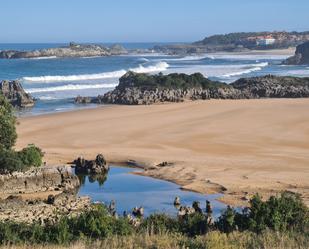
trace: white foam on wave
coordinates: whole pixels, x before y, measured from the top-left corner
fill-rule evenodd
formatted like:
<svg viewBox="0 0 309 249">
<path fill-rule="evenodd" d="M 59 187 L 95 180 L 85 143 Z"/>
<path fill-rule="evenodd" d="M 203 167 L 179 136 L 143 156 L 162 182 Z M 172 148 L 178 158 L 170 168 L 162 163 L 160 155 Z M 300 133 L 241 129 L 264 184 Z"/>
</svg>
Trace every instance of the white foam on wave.
<svg viewBox="0 0 309 249">
<path fill-rule="evenodd" d="M 62 76 L 64 75 L 52 76 L 47 76 L 27 77 L 23 77 L 24 81 L 36 83 L 35 82 L 41 83 L 44 82 L 59 82 L 72 81 L 93 80 L 103 79 L 114 78 L 118 78 L 125 74 L 128 71 L 123 69 L 123 70 L 114 71 L 95 74 L 90 74 L 72 75 Z M 150 73 L 162 71 L 165 71 L 169 66 L 170 65 L 165 62 L 159 62 L 154 65 L 145 66 L 141 65 L 139 65 L 139 67 L 134 68 L 130 68 L 129 71 L 133 71 L 139 73 Z"/>
<path fill-rule="evenodd" d="M 220 77 L 228 78 L 231 77 L 238 76 L 251 73 L 254 72 L 262 70 L 262 68 L 268 66 L 268 63 L 266 62 L 264 63 L 254 64 L 253 63 L 254 67 L 248 68 L 242 71 L 234 72 L 225 74 Z M 253 65 L 248 65 L 251 66 Z"/>
<path fill-rule="evenodd" d="M 205 59 L 214 59 L 214 57 L 213 56 L 203 55 L 197 55 L 193 56 L 187 56 L 179 58 L 169 58 L 163 60 L 165 61 L 197 61 Z"/>
<path fill-rule="evenodd" d="M 76 90 L 93 89 L 112 88 L 116 87 L 119 84 L 96 84 L 92 85 L 88 84 L 80 84 L 76 85 L 72 84 L 70 84 L 66 85 L 53 87 L 41 88 L 30 88 L 25 90 L 29 93 L 40 93 L 47 92 L 66 91 Z"/>
<path fill-rule="evenodd" d="M 44 57 L 38 57 L 30 58 L 28 59 L 35 60 L 39 60 L 52 59 L 56 59 L 59 57 L 55 56 L 48 56 Z"/>
<path fill-rule="evenodd" d="M 50 96 L 40 96 L 42 97 L 38 97 L 38 99 L 43 100 L 57 100 L 58 98 Z"/>
<path fill-rule="evenodd" d="M 225 81 L 232 77 L 233 76 L 238 76 L 261 70 L 268 65 L 267 61 L 262 63 L 244 64 L 231 64 L 225 65 L 227 64 L 217 65 L 198 65 L 187 67 L 175 67 L 175 66 L 169 69 L 168 69 L 167 73 L 183 73 L 190 74 L 198 72 L 202 73 L 205 77 L 217 77 L 221 78 Z"/>
<path fill-rule="evenodd" d="M 214 59 L 218 59 L 237 60 L 283 60 L 291 56 L 291 54 L 270 54 L 272 53 L 266 54 L 232 54 L 234 53 L 227 54 L 229 53 L 225 54 L 218 53 L 218 54 L 217 55 L 216 53 L 208 55 Z"/>
</svg>

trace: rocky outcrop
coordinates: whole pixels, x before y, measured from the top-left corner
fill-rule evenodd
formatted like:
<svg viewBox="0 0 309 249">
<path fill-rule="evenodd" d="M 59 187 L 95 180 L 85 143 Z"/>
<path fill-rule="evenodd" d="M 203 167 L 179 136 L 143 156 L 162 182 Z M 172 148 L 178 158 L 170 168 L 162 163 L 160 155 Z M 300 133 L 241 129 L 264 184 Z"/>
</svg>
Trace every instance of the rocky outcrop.
<svg viewBox="0 0 309 249">
<path fill-rule="evenodd" d="M 290 65 L 309 65 L 309 42 L 306 42 L 302 44 L 298 46 L 297 46 L 296 50 L 295 55 L 289 58 L 283 62 L 283 64 Z"/>
<path fill-rule="evenodd" d="M 231 84 L 232 87 L 242 92 L 242 95 L 246 98 L 252 99 L 255 98 L 302 98 L 309 97 L 309 78 L 287 77 L 289 76 L 284 77 L 269 75 L 261 77 L 243 78 L 238 80 Z"/>
<path fill-rule="evenodd" d="M 100 103 L 118 104 L 127 105 L 147 105 L 165 102 L 183 102 L 187 100 L 196 100 L 203 99 L 203 100 L 215 98 L 218 99 L 236 99 L 243 98 L 241 92 L 236 89 L 230 88 L 208 89 L 197 88 L 187 89 L 158 89 L 148 90 L 142 89 L 135 87 L 130 88 L 126 88 L 122 90 L 116 88 L 114 91 L 106 93 L 104 96 L 99 96 L 97 102 Z"/>
<path fill-rule="evenodd" d="M 78 177 L 71 172 L 71 168 L 63 166 L 59 167 L 46 167 L 34 168 L 26 172 L 15 172 L 11 174 L 0 175 L 0 190 L 1 194 L 10 195 L 32 193 L 51 191 L 64 191 L 73 190 L 79 187 L 80 183 Z"/>
<path fill-rule="evenodd" d="M 174 88 L 136 86 L 135 80 L 138 74 L 129 72 L 120 79 L 119 86 L 114 90 L 104 95 L 92 100 L 93 102 L 100 103 L 131 105 L 146 105 L 165 102 L 182 102 L 188 100 L 224 99 L 244 99 L 267 98 L 294 98 L 309 97 L 309 78 L 283 77 L 269 75 L 261 77 L 243 78 L 229 85 L 220 83 L 220 85 L 213 81 L 211 87 L 194 86 L 190 87 L 174 89 Z"/>
<path fill-rule="evenodd" d="M 75 169 L 77 174 L 89 174 L 93 175 L 100 174 L 105 174 L 108 172 L 109 168 L 109 166 L 106 161 L 103 155 L 102 154 L 98 154 L 95 160 L 85 160 L 84 158 L 80 157 L 76 160 L 74 161 Z"/>
<path fill-rule="evenodd" d="M 0 94 L 2 94 L 13 106 L 18 107 L 32 107 L 34 104 L 34 100 L 31 96 L 31 95 L 25 92 L 20 82 L 18 81 L 9 81 L 5 80 L 1 82 L 0 83 Z"/>
<path fill-rule="evenodd" d="M 91 201 L 89 197 L 77 197 L 74 192 L 65 192 L 56 195 L 50 196 L 45 200 L 40 199 L 34 200 L 28 199 L 24 199 L 19 196 L 11 196 L 4 200 L 0 200 L 0 221 L 9 221 L 14 222 L 31 224 L 32 223 L 37 223 L 42 225 L 49 224 L 53 224 L 57 222 L 61 217 L 65 216 L 69 217 L 76 216 L 87 210 L 91 209 Z M 53 202 L 49 201 L 53 198 Z"/>
<path fill-rule="evenodd" d="M 109 56 L 113 55 L 126 54 L 127 52 L 123 47 L 119 45 L 115 45 L 111 47 L 106 47 L 99 45 L 92 44 L 86 45 L 82 44 L 70 43 L 68 47 L 51 48 L 38 50 L 28 51 L 24 51 L 8 50 L 0 52 L 0 58 L 5 59 L 31 58 L 48 57 L 84 57 L 105 56 Z"/>
</svg>

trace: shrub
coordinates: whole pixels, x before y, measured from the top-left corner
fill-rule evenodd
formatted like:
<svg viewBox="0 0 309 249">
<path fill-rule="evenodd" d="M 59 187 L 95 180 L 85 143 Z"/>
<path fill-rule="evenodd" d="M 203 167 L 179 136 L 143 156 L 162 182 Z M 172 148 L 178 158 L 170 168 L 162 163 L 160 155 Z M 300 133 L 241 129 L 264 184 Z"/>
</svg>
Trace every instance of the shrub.
<svg viewBox="0 0 309 249">
<path fill-rule="evenodd" d="M 18 155 L 19 154 L 14 151 L 9 149 L 0 149 L 0 173 L 3 174 L 11 173 L 15 171 L 21 171 L 25 168 L 24 167 L 23 163 Z"/>
<path fill-rule="evenodd" d="M 171 217 L 165 214 L 153 214 L 146 218 L 141 225 L 140 230 L 144 230 L 145 231 L 150 232 L 150 234 L 160 234 L 164 232 L 176 232 L 180 231 L 180 225 L 177 219 Z"/>
<path fill-rule="evenodd" d="M 188 215 L 179 220 L 181 229 L 181 232 L 189 236 L 203 235 L 203 234 L 207 233 L 210 227 L 209 226 L 207 221 L 207 217 L 205 215 L 198 213 L 193 213 L 195 214 Z"/>
<path fill-rule="evenodd" d="M 259 232 L 263 230 L 267 227 L 276 231 L 284 231 L 291 230 L 304 231 L 304 228 L 308 233 L 309 229 L 309 210 L 305 204 L 302 201 L 299 195 L 287 192 L 283 192 L 280 196 L 274 196 L 270 197 L 268 201 L 264 202 L 261 199 L 260 195 L 255 195 L 250 202 L 250 206 L 248 216 L 248 228 L 254 231 Z"/>
<path fill-rule="evenodd" d="M 42 165 L 42 160 L 43 154 L 40 148 L 37 147 L 33 145 L 27 145 L 29 146 L 25 148 L 18 152 L 18 155 L 24 166 L 27 167 L 33 166 L 38 167 Z"/>
<path fill-rule="evenodd" d="M 17 135 L 15 127 L 15 122 L 16 122 L 15 118 L 13 114 L 13 110 L 12 106 L 8 103 L 2 95 L 0 95 L 0 149 L 10 149 L 15 144 L 17 137 Z"/>
</svg>

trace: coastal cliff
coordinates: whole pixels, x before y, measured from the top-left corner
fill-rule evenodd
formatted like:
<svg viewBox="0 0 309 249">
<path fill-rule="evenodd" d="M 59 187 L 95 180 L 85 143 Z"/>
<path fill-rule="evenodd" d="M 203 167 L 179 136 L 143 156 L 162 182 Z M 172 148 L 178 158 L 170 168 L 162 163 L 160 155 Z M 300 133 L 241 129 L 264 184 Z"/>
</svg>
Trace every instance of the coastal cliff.
<svg viewBox="0 0 309 249">
<path fill-rule="evenodd" d="M 29 58 L 52 57 L 86 57 L 105 56 L 118 55 L 122 54 L 126 54 L 127 52 L 123 47 L 119 45 L 115 45 L 110 47 L 106 47 L 99 45 L 91 44 L 87 45 L 81 44 L 71 43 L 65 47 L 52 48 L 37 50 L 30 51 L 26 51 L 8 50 L 0 51 L 0 59 L 10 59 Z"/>
<path fill-rule="evenodd" d="M 283 62 L 283 64 L 290 65 L 309 65 L 309 42 L 306 42 L 302 44 L 298 46 L 297 46 L 296 50 L 295 55 L 289 58 Z"/>
<path fill-rule="evenodd" d="M 261 77 L 243 78 L 238 80 L 231 84 L 227 84 L 210 80 L 198 73 L 190 75 L 183 74 L 157 75 L 150 75 L 129 72 L 119 79 L 119 84 L 114 90 L 96 98 L 88 98 L 78 97 L 75 99 L 76 103 L 100 103 L 111 104 L 134 105 L 147 105 L 165 102 L 182 102 L 188 100 L 225 99 L 246 99 L 269 98 L 294 98 L 309 97 L 309 78 L 283 77 L 268 75 Z"/>
<path fill-rule="evenodd" d="M 18 81 L 9 81 L 5 80 L 0 82 L 0 94 L 1 94 L 15 107 L 22 107 L 20 108 L 28 107 L 32 107 L 34 104 L 34 100 L 31 96 L 31 95 L 25 92 L 20 82 Z"/>
</svg>

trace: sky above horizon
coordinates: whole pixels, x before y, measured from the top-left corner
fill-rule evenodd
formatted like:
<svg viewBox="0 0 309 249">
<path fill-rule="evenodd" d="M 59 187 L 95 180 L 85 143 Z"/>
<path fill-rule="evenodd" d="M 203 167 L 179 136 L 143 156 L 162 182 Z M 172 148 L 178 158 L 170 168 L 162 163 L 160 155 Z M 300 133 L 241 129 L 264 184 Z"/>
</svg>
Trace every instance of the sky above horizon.
<svg viewBox="0 0 309 249">
<path fill-rule="evenodd" d="M 305 31 L 309 30 L 309 0 L 303 0 L 179 0 L 0 0 L 1 13 L 0 18 L 0 43 L 53 42 L 67 42 L 71 41 L 84 42 L 189 42 L 203 39 L 206 36 L 223 33 L 255 31 Z"/>
</svg>

